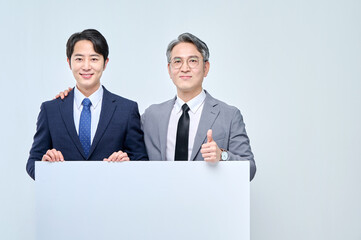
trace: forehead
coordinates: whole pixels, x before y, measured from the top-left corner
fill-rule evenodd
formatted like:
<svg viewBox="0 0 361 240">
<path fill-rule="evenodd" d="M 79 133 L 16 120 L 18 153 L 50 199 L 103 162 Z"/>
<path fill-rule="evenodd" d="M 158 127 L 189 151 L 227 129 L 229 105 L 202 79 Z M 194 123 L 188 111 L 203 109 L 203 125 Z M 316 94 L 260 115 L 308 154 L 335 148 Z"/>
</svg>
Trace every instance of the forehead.
<svg viewBox="0 0 361 240">
<path fill-rule="evenodd" d="M 81 40 L 77 42 L 76 42 L 74 46 L 73 55 L 77 54 L 88 55 L 93 55 L 97 54 L 94 49 L 93 43 L 91 41 L 87 40 Z"/>
<path fill-rule="evenodd" d="M 201 53 L 199 52 L 194 44 L 190 43 L 185 43 L 183 42 L 178 44 L 174 47 L 173 48 L 171 52 L 171 56 L 172 58 L 177 57 L 184 57 L 195 56 L 202 57 Z"/>
</svg>

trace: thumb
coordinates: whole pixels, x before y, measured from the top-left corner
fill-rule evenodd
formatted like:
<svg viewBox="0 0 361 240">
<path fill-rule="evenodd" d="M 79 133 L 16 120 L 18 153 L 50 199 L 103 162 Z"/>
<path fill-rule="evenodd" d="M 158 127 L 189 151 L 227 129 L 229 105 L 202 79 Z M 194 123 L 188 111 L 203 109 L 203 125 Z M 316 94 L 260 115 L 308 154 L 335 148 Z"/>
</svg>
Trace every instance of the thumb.
<svg viewBox="0 0 361 240">
<path fill-rule="evenodd" d="M 207 133 L 207 142 L 209 143 L 213 141 L 212 134 L 212 129 L 209 129 Z"/>
</svg>

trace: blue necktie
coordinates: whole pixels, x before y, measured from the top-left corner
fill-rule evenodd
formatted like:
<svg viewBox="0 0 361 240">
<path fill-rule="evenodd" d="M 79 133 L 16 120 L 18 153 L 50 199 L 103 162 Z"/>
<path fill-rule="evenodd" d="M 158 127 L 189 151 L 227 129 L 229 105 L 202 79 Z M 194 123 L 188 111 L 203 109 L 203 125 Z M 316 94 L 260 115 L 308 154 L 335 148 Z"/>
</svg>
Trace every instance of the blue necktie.
<svg viewBox="0 0 361 240">
<path fill-rule="evenodd" d="M 89 151 L 90 151 L 91 139 L 91 114 L 90 110 L 91 102 L 88 98 L 85 98 L 82 102 L 83 107 L 80 118 L 79 129 L 79 138 L 84 151 L 86 157 L 88 157 Z"/>
</svg>

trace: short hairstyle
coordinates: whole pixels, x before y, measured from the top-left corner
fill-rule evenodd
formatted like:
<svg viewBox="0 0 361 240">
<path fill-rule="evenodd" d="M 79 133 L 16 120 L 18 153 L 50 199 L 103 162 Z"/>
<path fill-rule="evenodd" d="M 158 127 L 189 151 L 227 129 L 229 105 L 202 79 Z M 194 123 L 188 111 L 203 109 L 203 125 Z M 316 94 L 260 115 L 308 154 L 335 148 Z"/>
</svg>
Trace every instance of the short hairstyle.
<svg viewBox="0 0 361 240">
<path fill-rule="evenodd" d="M 179 34 L 178 38 L 169 43 L 166 53 L 168 63 L 172 62 L 171 61 L 171 52 L 174 47 L 180 43 L 191 43 L 195 45 L 197 49 L 202 55 L 204 62 L 207 62 L 209 59 L 209 50 L 205 42 L 204 42 L 197 37 L 193 35 L 190 33 L 184 33 L 180 35 Z"/>
<path fill-rule="evenodd" d="M 95 52 L 102 55 L 104 59 L 104 64 L 108 56 L 109 52 L 109 48 L 106 40 L 102 34 L 98 31 L 94 29 L 86 29 L 84 31 L 72 34 L 68 40 L 66 46 L 66 54 L 68 59 L 70 60 L 73 53 L 75 44 L 79 41 L 84 40 L 88 40 L 92 42 L 93 46 Z"/>
</svg>

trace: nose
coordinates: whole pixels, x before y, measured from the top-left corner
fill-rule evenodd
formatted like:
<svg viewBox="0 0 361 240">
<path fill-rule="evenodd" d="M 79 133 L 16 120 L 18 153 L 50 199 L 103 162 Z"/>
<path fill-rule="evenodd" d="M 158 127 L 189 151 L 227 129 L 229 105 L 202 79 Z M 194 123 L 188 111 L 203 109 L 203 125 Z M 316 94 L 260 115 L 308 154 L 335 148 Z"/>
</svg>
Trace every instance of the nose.
<svg viewBox="0 0 361 240">
<path fill-rule="evenodd" d="M 90 70 L 91 66 L 90 61 L 87 59 L 85 59 L 83 63 L 83 67 L 82 65 L 83 69 L 84 70 Z"/>
<path fill-rule="evenodd" d="M 190 68 L 187 61 L 184 61 L 181 67 L 181 71 L 184 72 L 186 72 L 190 71 Z"/>
</svg>

